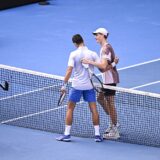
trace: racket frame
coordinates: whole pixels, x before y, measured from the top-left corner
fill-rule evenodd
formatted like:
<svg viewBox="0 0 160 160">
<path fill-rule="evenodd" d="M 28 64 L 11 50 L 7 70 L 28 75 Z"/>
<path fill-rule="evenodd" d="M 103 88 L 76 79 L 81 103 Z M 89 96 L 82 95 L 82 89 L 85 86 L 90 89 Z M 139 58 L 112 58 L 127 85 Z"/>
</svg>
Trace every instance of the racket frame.
<svg viewBox="0 0 160 160">
<path fill-rule="evenodd" d="M 8 91 L 9 89 L 9 84 L 6 80 L 4 83 L 4 85 L 2 84 L 0 84 L 0 86 L 4 91 Z"/>
<path fill-rule="evenodd" d="M 63 102 L 65 98 L 66 94 L 65 90 L 63 93 L 62 92 L 59 98 L 58 103 L 57 105 L 60 106 Z"/>
</svg>

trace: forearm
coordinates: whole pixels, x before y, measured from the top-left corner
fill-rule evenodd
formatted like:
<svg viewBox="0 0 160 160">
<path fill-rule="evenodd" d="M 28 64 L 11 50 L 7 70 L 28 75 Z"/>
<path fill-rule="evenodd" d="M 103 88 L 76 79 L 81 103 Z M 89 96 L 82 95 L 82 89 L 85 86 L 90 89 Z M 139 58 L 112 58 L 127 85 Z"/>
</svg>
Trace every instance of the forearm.
<svg viewBox="0 0 160 160">
<path fill-rule="evenodd" d="M 100 71 L 101 72 L 103 73 L 104 72 L 114 68 L 116 65 L 113 61 L 112 63 L 107 65 L 105 69 L 98 68 Z"/>
<path fill-rule="evenodd" d="M 98 62 L 91 61 L 91 63 L 90 64 L 95 66 L 100 69 L 104 69 L 108 67 L 109 66 L 108 63 Z"/>
<path fill-rule="evenodd" d="M 107 69 L 108 70 L 115 67 L 116 65 L 116 63 L 114 62 L 110 63 L 112 64 L 108 63 L 107 59 L 103 59 L 99 62 L 94 61 L 86 59 L 84 59 L 83 58 L 82 63 L 86 64 L 90 64 L 95 66 L 101 70 L 106 70 Z"/>
<path fill-rule="evenodd" d="M 64 78 L 64 83 L 67 83 L 69 80 L 71 76 L 72 72 L 72 67 L 68 67 L 66 73 L 65 77 Z"/>
</svg>

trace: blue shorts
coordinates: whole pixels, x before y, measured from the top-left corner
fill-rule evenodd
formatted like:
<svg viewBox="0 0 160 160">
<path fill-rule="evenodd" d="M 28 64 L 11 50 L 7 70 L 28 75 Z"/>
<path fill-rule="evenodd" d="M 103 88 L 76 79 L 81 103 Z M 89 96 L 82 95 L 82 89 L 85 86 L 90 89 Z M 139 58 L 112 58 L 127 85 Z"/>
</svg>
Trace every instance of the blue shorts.
<svg viewBox="0 0 160 160">
<path fill-rule="evenodd" d="M 78 90 L 74 88 L 72 88 L 69 95 L 69 101 L 71 101 L 75 103 L 80 101 L 81 97 L 83 96 L 84 101 L 86 101 L 90 103 L 91 102 L 96 102 L 96 95 L 94 89 L 86 90 Z"/>
</svg>

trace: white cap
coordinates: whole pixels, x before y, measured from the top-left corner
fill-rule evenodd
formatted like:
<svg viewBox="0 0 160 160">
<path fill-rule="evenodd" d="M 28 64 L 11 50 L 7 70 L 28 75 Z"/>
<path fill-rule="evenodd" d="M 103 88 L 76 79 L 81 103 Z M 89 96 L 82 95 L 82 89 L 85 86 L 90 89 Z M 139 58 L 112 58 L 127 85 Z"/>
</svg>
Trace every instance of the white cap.
<svg viewBox="0 0 160 160">
<path fill-rule="evenodd" d="M 108 35 L 106 34 L 110 33 L 104 28 L 99 28 L 93 32 L 94 35 L 98 33 L 100 33 L 106 36 Z"/>
</svg>

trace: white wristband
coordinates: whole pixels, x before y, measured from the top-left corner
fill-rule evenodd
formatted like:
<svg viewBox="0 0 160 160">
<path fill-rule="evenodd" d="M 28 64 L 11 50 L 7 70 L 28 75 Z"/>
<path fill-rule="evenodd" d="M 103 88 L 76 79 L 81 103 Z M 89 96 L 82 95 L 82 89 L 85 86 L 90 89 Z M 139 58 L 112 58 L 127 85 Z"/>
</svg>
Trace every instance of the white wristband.
<svg viewBox="0 0 160 160">
<path fill-rule="evenodd" d="M 113 62 L 111 63 L 112 67 L 115 67 L 117 65 L 115 64 L 117 63 Z"/>
<path fill-rule="evenodd" d="M 67 83 L 65 83 L 62 85 L 66 88 L 67 87 Z"/>
<path fill-rule="evenodd" d="M 64 83 L 61 89 L 64 90 L 66 89 L 67 85 L 67 83 Z"/>
</svg>

